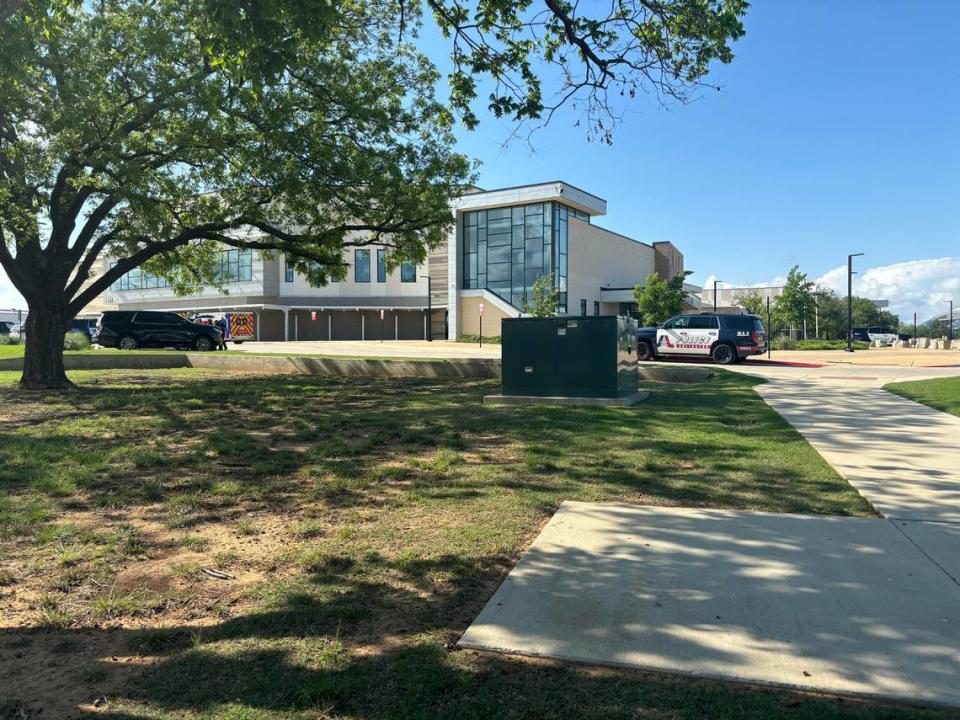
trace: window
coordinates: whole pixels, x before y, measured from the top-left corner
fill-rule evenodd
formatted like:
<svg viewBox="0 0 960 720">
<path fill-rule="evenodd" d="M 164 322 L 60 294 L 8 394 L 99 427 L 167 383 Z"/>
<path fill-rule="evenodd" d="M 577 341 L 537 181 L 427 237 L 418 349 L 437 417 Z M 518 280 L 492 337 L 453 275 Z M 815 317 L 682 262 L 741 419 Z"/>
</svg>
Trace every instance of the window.
<svg viewBox="0 0 960 720">
<path fill-rule="evenodd" d="M 294 282 L 294 268 L 292 263 L 290 259 L 286 257 L 285 264 L 285 282 L 290 283 Z"/>
<path fill-rule="evenodd" d="M 386 253 L 385 249 L 379 248 L 381 249 L 377 249 L 377 282 L 386 282 L 386 266 L 385 261 Z"/>
<path fill-rule="evenodd" d="M 633 317 L 639 321 L 641 319 L 637 304 L 634 301 L 629 303 L 620 303 L 618 313 L 619 315 Z"/>
<path fill-rule="evenodd" d="M 214 276 L 219 283 L 250 282 L 253 278 L 253 250 L 223 250 L 215 261 L 214 270 Z M 151 290 L 170 287 L 170 281 L 152 274 L 140 268 L 135 268 L 115 282 L 109 288 L 115 292 L 123 292 L 129 290 Z M 287 265 L 287 282 L 293 282 L 293 268 Z M 115 267 L 117 263 L 113 263 L 110 267 Z"/>
<path fill-rule="evenodd" d="M 669 329 L 685 329 L 689 327 L 690 316 L 677 316 L 665 322 L 664 328 Z"/>
<path fill-rule="evenodd" d="M 690 318 L 688 326 L 691 329 L 717 329 L 719 326 L 718 318 L 714 316 L 695 316 Z"/>
<path fill-rule="evenodd" d="M 215 278 L 222 283 L 249 282 L 252 278 L 252 250 L 231 249 L 220 252 L 219 265 L 215 270 Z"/>
<path fill-rule="evenodd" d="M 599 317 L 600 313 L 600 305 L 599 301 L 594 301 L 593 305 L 594 311 L 594 315 Z"/>
<path fill-rule="evenodd" d="M 412 282 L 416 282 L 417 277 L 416 266 L 413 262 L 403 262 L 401 265 L 401 282 L 407 283 Z"/>
<path fill-rule="evenodd" d="M 161 312 L 147 312 L 141 311 L 136 314 L 134 322 L 137 324 L 160 325 L 172 325 L 179 324 L 181 318 L 173 313 Z"/>
<path fill-rule="evenodd" d="M 587 300 L 585 299 L 581 299 L 580 304 L 580 314 L 584 317 L 587 313 Z"/>
<path fill-rule="evenodd" d="M 355 252 L 355 282 L 370 282 L 370 251 L 367 249 L 357 249 Z"/>
<path fill-rule="evenodd" d="M 566 248 L 563 252 L 563 271 L 558 267 L 559 261 L 555 254 L 558 247 L 556 213 L 559 206 L 555 203 L 532 203 L 518 206 L 465 212 L 462 216 L 463 287 L 467 289 L 489 289 L 518 308 L 531 293 L 533 285 L 540 276 L 553 273 L 559 296 L 561 313 L 566 313 Z"/>
</svg>

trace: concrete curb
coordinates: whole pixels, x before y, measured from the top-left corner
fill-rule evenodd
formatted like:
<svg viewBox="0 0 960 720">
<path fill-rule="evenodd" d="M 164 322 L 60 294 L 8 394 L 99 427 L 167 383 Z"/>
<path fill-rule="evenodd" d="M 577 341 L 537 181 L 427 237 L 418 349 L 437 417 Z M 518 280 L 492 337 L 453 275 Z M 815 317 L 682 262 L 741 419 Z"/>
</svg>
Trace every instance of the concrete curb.
<svg viewBox="0 0 960 720">
<path fill-rule="evenodd" d="M 311 357 L 222 355 L 215 353 L 166 353 L 126 353 L 64 355 L 64 362 L 66 370 L 198 368 L 253 372 L 268 374 L 292 374 L 379 378 L 422 377 L 449 379 L 467 378 L 500 378 L 500 361 L 493 359 L 408 360 L 398 359 L 315 358 Z M 0 360 L 0 370 L 17 371 L 22 369 L 23 358 L 7 358 Z"/>
<path fill-rule="evenodd" d="M 533 396 L 502 395 L 502 394 L 484 396 L 484 404 L 498 406 L 547 405 L 604 407 L 630 408 L 645 400 L 650 396 L 650 392 L 640 391 L 626 396 L 614 398 L 598 397 Z"/>
<path fill-rule="evenodd" d="M 640 381 L 671 383 L 693 383 L 706 381 L 714 376 L 715 372 L 711 369 L 698 367 L 686 367 L 674 365 L 669 366 L 661 365 L 650 365 L 640 364 L 639 369 L 639 377 Z"/>
</svg>

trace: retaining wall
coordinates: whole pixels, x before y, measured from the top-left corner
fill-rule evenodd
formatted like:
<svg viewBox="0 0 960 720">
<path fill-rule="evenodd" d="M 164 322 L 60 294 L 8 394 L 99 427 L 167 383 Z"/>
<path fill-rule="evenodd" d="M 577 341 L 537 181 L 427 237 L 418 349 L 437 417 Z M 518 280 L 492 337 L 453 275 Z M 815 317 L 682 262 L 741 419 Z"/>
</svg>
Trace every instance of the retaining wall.
<svg viewBox="0 0 960 720">
<path fill-rule="evenodd" d="M 424 377 L 453 379 L 460 378 L 500 378 L 500 361 L 491 359 L 407 360 L 403 359 L 291 357 L 287 356 L 223 355 L 216 353 L 189 353 L 163 352 L 159 353 L 96 353 L 68 354 L 64 356 L 65 369 L 71 370 L 144 369 L 183 368 L 187 367 L 273 374 L 336 375 L 350 377 Z M 23 358 L 0 359 L 0 370 L 22 370 Z"/>
</svg>

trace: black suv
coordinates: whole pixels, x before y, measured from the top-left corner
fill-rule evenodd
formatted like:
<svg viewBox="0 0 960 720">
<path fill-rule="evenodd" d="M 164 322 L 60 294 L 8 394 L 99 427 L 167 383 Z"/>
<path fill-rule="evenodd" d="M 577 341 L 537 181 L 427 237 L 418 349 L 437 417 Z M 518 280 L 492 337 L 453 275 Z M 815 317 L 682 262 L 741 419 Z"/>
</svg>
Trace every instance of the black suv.
<svg viewBox="0 0 960 720">
<path fill-rule="evenodd" d="M 761 354 L 766 351 L 765 331 L 761 319 L 755 315 L 711 313 L 679 314 L 655 327 L 647 327 L 638 329 L 638 360 L 650 360 L 662 356 L 685 357 L 711 357 L 716 363 L 727 364 L 737 362 L 751 355 Z"/>
<path fill-rule="evenodd" d="M 113 347 L 126 350 L 133 350 L 143 347 L 174 347 L 180 349 L 190 348 L 199 351 L 208 351 L 217 349 L 222 343 L 222 332 L 217 326 L 194 323 L 173 312 L 145 311 L 108 311 L 103 313 L 97 324 L 95 342 L 104 347 Z"/>
</svg>

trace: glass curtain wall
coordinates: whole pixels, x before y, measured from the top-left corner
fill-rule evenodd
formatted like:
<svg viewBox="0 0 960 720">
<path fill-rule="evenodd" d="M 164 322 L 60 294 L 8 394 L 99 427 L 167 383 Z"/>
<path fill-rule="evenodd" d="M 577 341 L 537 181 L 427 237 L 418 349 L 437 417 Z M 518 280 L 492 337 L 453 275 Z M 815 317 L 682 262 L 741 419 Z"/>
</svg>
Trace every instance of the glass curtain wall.
<svg viewBox="0 0 960 720">
<path fill-rule="evenodd" d="M 252 250 L 231 249 L 221 251 L 216 262 L 214 275 L 219 282 L 226 283 L 252 281 Z M 111 285 L 112 291 L 122 291 L 164 288 L 170 287 L 169 281 L 137 268 L 127 273 Z M 287 268 L 287 275 L 292 279 L 292 268 Z M 117 262 L 113 262 L 110 267 L 115 266 Z"/>
<path fill-rule="evenodd" d="M 521 307 L 538 277 L 554 271 L 560 298 L 560 312 L 566 313 L 567 253 L 567 207 L 554 203 L 538 203 L 519 206 L 467 212 L 463 216 L 463 286 L 467 289 L 488 289 L 517 307 Z"/>
</svg>

